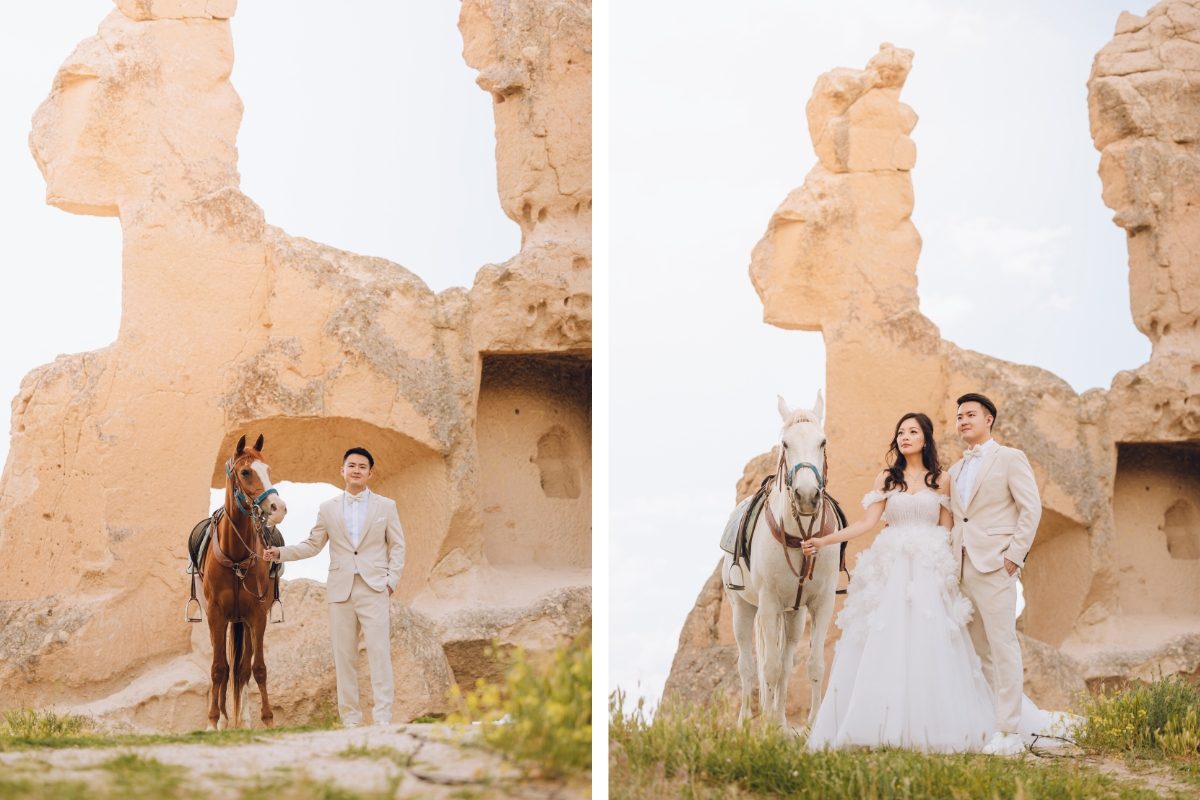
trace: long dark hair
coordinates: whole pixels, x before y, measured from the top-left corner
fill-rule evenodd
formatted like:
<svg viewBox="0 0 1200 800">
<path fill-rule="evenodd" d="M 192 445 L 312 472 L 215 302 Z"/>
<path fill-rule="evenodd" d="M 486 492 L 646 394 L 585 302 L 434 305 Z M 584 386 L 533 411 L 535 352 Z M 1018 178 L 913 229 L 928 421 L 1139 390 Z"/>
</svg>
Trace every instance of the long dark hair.
<svg viewBox="0 0 1200 800">
<path fill-rule="evenodd" d="M 933 425 L 928 416 L 919 412 L 911 412 L 904 415 L 897 423 L 886 458 L 888 465 L 883 489 L 886 492 L 896 488 L 906 492 L 908 487 L 904 477 L 904 472 L 907 465 L 906 458 L 899 448 L 897 440 L 900 427 L 909 419 L 915 419 L 922 432 L 924 439 L 922 454 L 923 465 L 927 471 L 924 483 L 931 489 L 936 490 L 942 470 L 933 437 Z"/>
</svg>

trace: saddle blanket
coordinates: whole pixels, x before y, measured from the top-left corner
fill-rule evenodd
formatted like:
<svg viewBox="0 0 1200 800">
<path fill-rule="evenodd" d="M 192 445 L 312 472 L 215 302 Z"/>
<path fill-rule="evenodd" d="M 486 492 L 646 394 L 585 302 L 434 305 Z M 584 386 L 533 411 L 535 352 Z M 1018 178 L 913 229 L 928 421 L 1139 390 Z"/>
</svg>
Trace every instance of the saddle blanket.
<svg viewBox="0 0 1200 800">
<path fill-rule="evenodd" d="M 735 507 L 728 520 L 721 538 L 720 549 L 732 555 L 736 554 L 735 547 L 739 531 L 744 531 L 744 541 L 740 551 L 748 563 L 755 526 L 765 504 L 766 494 L 760 488 L 759 492 L 745 499 Z M 837 518 L 837 529 L 845 528 L 848 523 L 844 513 L 837 501 L 831 495 L 826 495 Z M 841 542 L 840 549 L 843 569 L 847 542 Z M 746 516 L 745 525 L 741 523 Z M 766 487 L 766 480 L 762 486 Z"/>
<path fill-rule="evenodd" d="M 730 516 L 725 527 L 720 543 L 720 548 L 727 553 L 735 554 L 736 541 L 739 531 L 743 529 L 742 521 L 744 517 L 749 516 L 744 527 L 745 533 L 745 540 L 741 549 L 742 556 L 748 556 L 755 526 L 759 515 L 765 504 L 765 495 L 757 493 L 739 503 Z"/>
<path fill-rule="evenodd" d="M 198 573 L 197 565 L 201 563 L 206 554 L 210 541 L 210 534 L 213 518 L 209 517 L 202 520 L 194 527 L 188 539 L 189 564 L 186 571 L 188 575 Z M 268 536 L 271 546 L 278 547 L 283 547 L 286 542 L 276 526 L 267 526 Z M 272 563 L 269 575 L 272 578 L 283 575 L 283 563 Z"/>
</svg>

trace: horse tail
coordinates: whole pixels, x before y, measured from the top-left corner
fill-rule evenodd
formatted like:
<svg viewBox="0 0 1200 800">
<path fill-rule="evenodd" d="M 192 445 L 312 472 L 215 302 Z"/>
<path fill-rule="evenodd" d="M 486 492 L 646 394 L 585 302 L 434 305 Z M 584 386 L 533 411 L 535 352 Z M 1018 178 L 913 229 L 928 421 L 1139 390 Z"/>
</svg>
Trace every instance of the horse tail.
<svg viewBox="0 0 1200 800">
<path fill-rule="evenodd" d="M 242 678 L 242 662 L 247 656 L 247 637 L 248 627 L 245 622 L 232 622 L 228 643 L 230 670 L 230 680 L 233 692 L 233 712 L 228 719 L 231 727 L 240 727 L 242 716 L 242 694 L 244 686 Z"/>
</svg>

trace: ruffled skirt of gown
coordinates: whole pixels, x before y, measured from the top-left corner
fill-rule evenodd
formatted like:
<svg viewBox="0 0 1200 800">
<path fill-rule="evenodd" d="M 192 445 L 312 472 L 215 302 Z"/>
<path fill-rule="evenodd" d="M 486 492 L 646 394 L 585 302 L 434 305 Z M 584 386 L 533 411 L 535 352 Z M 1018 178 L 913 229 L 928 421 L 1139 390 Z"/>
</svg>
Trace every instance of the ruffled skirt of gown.
<svg viewBox="0 0 1200 800">
<path fill-rule="evenodd" d="M 979 751 L 995 733 L 995 714 L 992 690 L 986 681 L 966 627 L 974 609 L 958 588 L 957 568 L 950 551 L 948 531 L 935 525 L 910 524 L 889 527 L 879 534 L 871 548 L 859 556 L 846 603 L 836 622 L 844 633 L 837 644 L 828 688 L 808 739 L 809 749 L 893 746 L 932 752 Z M 1026 698 L 1019 732 L 1028 740 L 1050 722 L 1051 715 L 1041 712 Z"/>
</svg>

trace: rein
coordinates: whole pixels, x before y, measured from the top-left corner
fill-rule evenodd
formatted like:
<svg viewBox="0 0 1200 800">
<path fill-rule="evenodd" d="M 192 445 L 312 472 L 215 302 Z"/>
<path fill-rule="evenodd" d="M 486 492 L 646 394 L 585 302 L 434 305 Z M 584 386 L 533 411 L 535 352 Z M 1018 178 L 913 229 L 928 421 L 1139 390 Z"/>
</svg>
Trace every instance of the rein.
<svg viewBox="0 0 1200 800">
<path fill-rule="evenodd" d="M 828 474 L 828 461 L 825 455 L 822 471 L 810 462 L 801 462 L 789 470 L 786 465 L 785 452 L 781 449 L 775 477 L 767 479 L 782 490 L 785 485 L 792 517 L 801 533 L 800 537 L 793 536 L 786 531 L 783 521 L 775 519 L 769 500 L 763 510 L 770 530 L 774 538 L 782 544 L 788 568 L 798 580 L 796 596 L 792 610 L 799 610 L 804 587 L 807 581 L 812 579 L 817 555 L 809 556 L 802 551 L 799 570 L 794 566 L 790 557 L 790 548 L 801 548 L 804 543 L 815 536 L 823 536 L 833 532 L 837 523 L 830 511 L 830 501 L 826 494 L 826 478 Z M 795 475 L 803 468 L 810 469 L 815 475 L 818 486 L 818 508 L 810 515 L 802 514 L 797 506 L 793 484 Z M 809 519 L 807 529 L 802 521 L 805 516 Z M 817 525 L 818 517 L 822 521 Z"/>
</svg>

